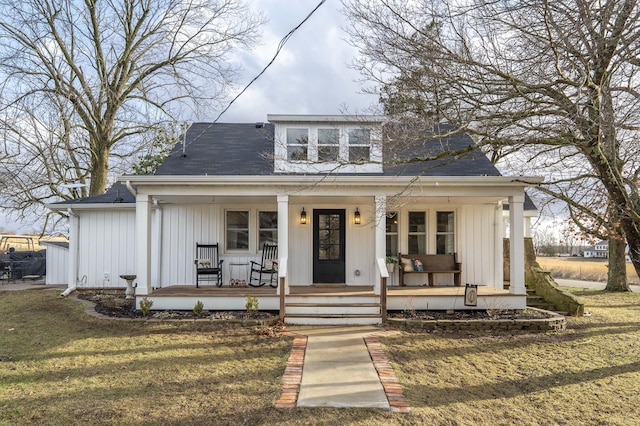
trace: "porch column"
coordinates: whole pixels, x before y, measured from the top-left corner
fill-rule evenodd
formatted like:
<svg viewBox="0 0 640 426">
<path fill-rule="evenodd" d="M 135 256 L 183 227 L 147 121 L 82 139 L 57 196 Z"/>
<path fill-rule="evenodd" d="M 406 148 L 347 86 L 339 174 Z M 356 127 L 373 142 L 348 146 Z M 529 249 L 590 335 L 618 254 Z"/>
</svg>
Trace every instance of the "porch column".
<svg viewBox="0 0 640 426">
<path fill-rule="evenodd" d="M 510 232 L 510 293 L 515 294 L 525 294 L 524 269 L 524 234 L 523 230 L 524 226 L 523 213 L 524 194 L 509 196 Z"/>
<path fill-rule="evenodd" d="M 285 270 L 279 271 L 279 278 L 282 272 L 285 277 L 285 287 L 283 290 L 279 284 L 276 292 L 279 294 L 284 290 L 284 295 L 289 294 L 289 282 L 287 276 L 287 271 L 286 269 L 288 262 L 282 262 L 282 259 L 288 259 L 288 229 L 289 221 L 288 217 L 289 203 L 289 196 L 285 195 L 277 195 L 278 211 L 278 256 L 280 261 L 279 263 L 284 266 Z"/>
<path fill-rule="evenodd" d="M 499 201 L 496 206 L 494 216 L 494 263 L 493 281 L 495 288 L 504 289 L 504 245 L 505 231 L 504 227 L 505 221 L 503 215 L 504 210 L 502 201 Z"/>
<path fill-rule="evenodd" d="M 136 197 L 136 227 L 135 231 L 136 245 L 136 268 L 137 284 L 136 295 L 147 295 L 151 293 L 151 200 L 149 196 L 144 194 L 138 194 Z"/>
<path fill-rule="evenodd" d="M 380 259 L 385 259 L 386 255 L 386 201 L 387 199 L 385 195 L 379 195 L 374 197 L 375 207 L 375 256 L 374 263 L 376 266 L 376 273 L 375 275 L 376 279 L 374 285 L 374 293 L 379 295 L 381 291 L 380 274 L 378 273 L 377 260 Z"/>
</svg>

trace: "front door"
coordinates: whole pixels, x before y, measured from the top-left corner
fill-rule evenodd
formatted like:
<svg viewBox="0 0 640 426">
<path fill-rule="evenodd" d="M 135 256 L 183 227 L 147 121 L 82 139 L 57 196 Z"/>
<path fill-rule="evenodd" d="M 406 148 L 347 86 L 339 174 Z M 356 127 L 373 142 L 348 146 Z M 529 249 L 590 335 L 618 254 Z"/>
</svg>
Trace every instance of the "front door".
<svg viewBox="0 0 640 426">
<path fill-rule="evenodd" d="M 345 283 L 345 209 L 316 209 L 313 213 L 313 283 Z"/>
</svg>

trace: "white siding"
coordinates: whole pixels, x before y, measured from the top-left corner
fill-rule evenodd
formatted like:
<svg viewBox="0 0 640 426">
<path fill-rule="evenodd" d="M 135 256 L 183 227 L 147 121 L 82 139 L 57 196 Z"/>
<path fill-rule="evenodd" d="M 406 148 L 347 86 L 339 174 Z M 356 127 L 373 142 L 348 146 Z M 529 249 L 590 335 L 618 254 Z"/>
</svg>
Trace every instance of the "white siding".
<svg viewBox="0 0 640 426">
<path fill-rule="evenodd" d="M 68 248 L 52 244 L 46 244 L 46 276 L 45 280 L 46 284 L 58 285 L 67 283 L 68 261 L 69 252 Z"/>
<path fill-rule="evenodd" d="M 125 274 L 135 274 L 135 210 L 114 210 L 110 209 L 99 211 L 78 211 L 79 217 L 79 235 L 78 276 L 80 287 L 99 288 L 124 287 L 126 283 L 118 276 Z M 106 280 L 105 273 L 109 276 Z"/>
<path fill-rule="evenodd" d="M 459 260 L 462 264 L 462 283 L 468 283 L 494 286 L 502 289 L 503 283 L 497 283 L 494 268 L 495 243 L 496 239 L 495 206 L 491 205 L 479 205 L 477 206 L 466 206 L 460 209 L 460 217 L 458 223 L 458 254 Z"/>
</svg>

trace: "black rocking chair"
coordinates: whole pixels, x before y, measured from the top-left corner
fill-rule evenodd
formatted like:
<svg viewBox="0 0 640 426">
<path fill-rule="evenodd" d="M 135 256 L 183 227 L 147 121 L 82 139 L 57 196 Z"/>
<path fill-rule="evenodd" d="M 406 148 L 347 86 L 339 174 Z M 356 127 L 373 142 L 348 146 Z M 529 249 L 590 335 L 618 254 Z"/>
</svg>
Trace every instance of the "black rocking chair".
<svg viewBox="0 0 640 426">
<path fill-rule="evenodd" d="M 259 287 L 265 285 L 267 280 L 263 281 L 263 275 L 269 275 L 269 286 L 276 288 L 277 286 L 278 260 L 277 245 L 272 245 L 265 243 L 263 247 L 261 264 L 251 260 L 251 270 L 248 284 L 254 287 Z"/>
<path fill-rule="evenodd" d="M 223 282 L 222 275 L 222 266 L 223 260 L 220 260 L 218 254 L 218 244 L 200 244 L 196 243 L 196 258 L 195 262 L 196 270 L 196 287 L 199 287 L 200 282 L 207 281 L 216 281 L 216 286 L 221 287 Z"/>
</svg>

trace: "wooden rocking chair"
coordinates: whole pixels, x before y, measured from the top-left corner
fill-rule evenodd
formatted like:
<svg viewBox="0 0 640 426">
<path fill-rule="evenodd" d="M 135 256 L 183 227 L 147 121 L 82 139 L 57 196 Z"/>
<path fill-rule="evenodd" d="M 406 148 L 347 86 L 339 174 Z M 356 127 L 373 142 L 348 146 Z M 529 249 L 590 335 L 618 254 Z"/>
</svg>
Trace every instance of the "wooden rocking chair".
<svg viewBox="0 0 640 426">
<path fill-rule="evenodd" d="M 254 287 L 259 287 L 265 285 L 267 280 L 263 281 L 263 275 L 269 275 L 269 286 L 276 288 L 277 286 L 278 260 L 277 245 L 272 245 L 265 243 L 263 247 L 261 264 L 251 260 L 251 270 L 248 284 Z"/>
<path fill-rule="evenodd" d="M 205 281 L 216 281 L 216 286 L 221 287 L 223 282 L 222 275 L 222 266 L 223 260 L 219 259 L 218 252 L 218 244 L 200 244 L 196 243 L 196 257 L 195 261 L 196 271 L 196 287 L 199 287 L 200 282 Z"/>
</svg>

